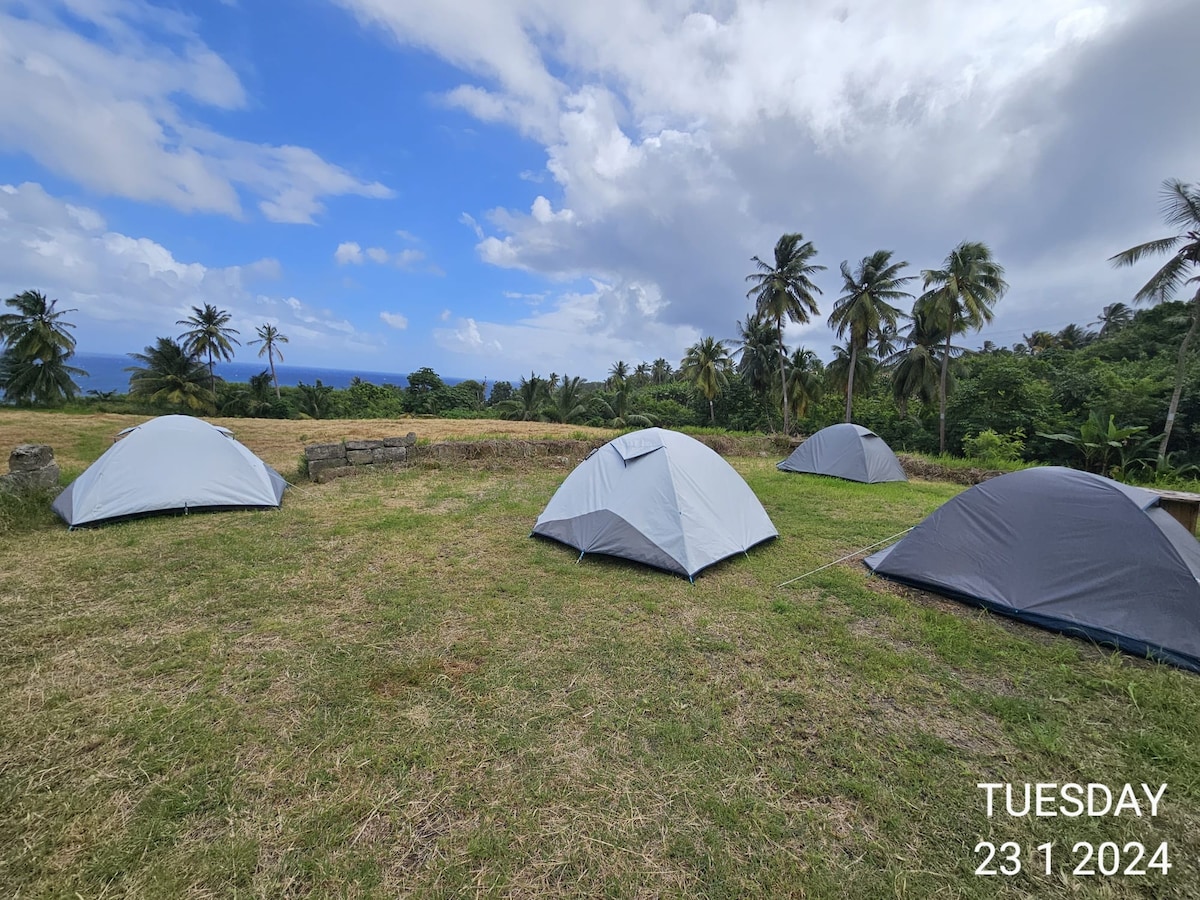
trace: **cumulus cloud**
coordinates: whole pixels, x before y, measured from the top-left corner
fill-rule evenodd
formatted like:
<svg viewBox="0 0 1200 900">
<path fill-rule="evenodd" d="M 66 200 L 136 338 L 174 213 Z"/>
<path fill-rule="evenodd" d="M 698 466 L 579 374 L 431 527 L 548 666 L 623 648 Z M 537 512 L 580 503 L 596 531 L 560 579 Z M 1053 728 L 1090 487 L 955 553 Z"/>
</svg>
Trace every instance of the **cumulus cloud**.
<svg viewBox="0 0 1200 900">
<path fill-rule="evenodd" d="M 124 346 L 136 351 L 159 335 L 174 336 L 180 332 L 176 322 L 188 314 L 192 306 L 210 302 L 233 313 L 232 325 L 245 336 L 267 320 L 288 334 L 298 359 L 341 354 L 348 360 L 379 349 L 376 337 L 359 331 L 343 317 L 293 297 L 270 296 L 253 290 L 254 282 L 281 276 L 278 260 L 260 259 L 243 266 L 215 267 L 179 259 L 170 249 L 152 240 L 109 230 L 106 222 L 96 211 L 63 202 L 34 183 L 0 186 L 0 257 L 6 261 L 0 279 L 0 297 L 35 286 L 77 313 L 72 315 L 81 347 Z"/>
<path fill-rule="evenodd" d="M 18 11 L 0 10 L 0 149 L 28 154 L 44 167 L 100 194 L 164 204 L 179 210 L 244 216 L 243 198 L 253 199 L 263 217 L 276 222 L 308 223 L 324 209 L 322 198 L 349 194 L 375 198 L 391 197 L 393 192 L 380 183 L 363 181 L 304 147 L 261 144 L 229 138 L 200 123 L 194 112 L 198 107 L 226 111 L 245 109 L 250 102 L 235 71 L 202 41 L 191 18 L 136 0 L 99 3 L 51 0 Z"/>
<path fill-rule="evenodd" d="M 408 318 L 400 314 L 384 311 L 380 313 L 380 319 L 386 324 L 394 329 L 403 330 L 408 327 Z"/>
<path fill-rule="evenodd" d="M 363 254 L 361 246 L 355 242 L 343 242 L 338 245 L 334 254 L 335 261 L 340 265 L 353 264 L 363 264 Z"/>
<path fill-rule="evenodd" d="M 432 51 L 464 73 L 464 81 L 443 99 L 484 121 L 503 123 L 541 142 L 547 154 L 546 176 L 520 208 L 463 212 L 483 261 L 561 281 L 591 276 L 607 284 L 651 287 L 663 300 L 638 320 L 637 329 L 685 328 L 725 336 L 748 309 L 744 280 L 752 255 L 766 256 L 781 232 L 798 230 L 814 240 L 829 271 L 822 279 L 825 312 L 836 295 L 836 265 L 887 247 L 918 269 L 935 265 L 963 238 L 986 240 L 1009 269 L 1013 289 L 1005 303 L 1037 320 L 1082 320 L 1122 295 L 1123 283 L 1105 264 L 1108 255 L 1156 233 L 1151 202 L 1159 180 L 1174 173 L 1187 178 L 1188 155 L 1200 140 L 1200 119 L 1180 114 L 1200 25 L 1184 0 L 1153 0 L 1137 5 L 1085 0 L 982 0 L 976 3 L 815 0 L 798 16 L 793 5 L 752 0 L 705 4 L 615 0 L 607 4 L 546 4 L 540 0 L 495 0 L 481 16 L 468 0 L 430 6 L 413 0 L 337 0 L 365 23 L 405 45 Z M 1101 254 L 1076 270 L 1078 291 L 1057 292 L 1022 279 L 1040 270 L 1042 259 L 1079 258 L 1096 250 Z M 832 334 L 816 324 L 788 332 L 827 356 Z"/>
<path fill-rule="evenodd" d="M 340 265 L 362 265 L 366 260 L 381 265 L 391 264 L 400 269 L 411 269 L 426 260 L 425 252 L 415 248 L 405 248 L 396 252 L 391 252 L 382 247 L 369 247 L 364 250 L 358 242 L 342 242 L 336 249 L 334 255 L 335 261 Z M 435 274 L 441 274 L 441 270 L 434 266 L 428 266 L 425 271 Z"/>
</svg>

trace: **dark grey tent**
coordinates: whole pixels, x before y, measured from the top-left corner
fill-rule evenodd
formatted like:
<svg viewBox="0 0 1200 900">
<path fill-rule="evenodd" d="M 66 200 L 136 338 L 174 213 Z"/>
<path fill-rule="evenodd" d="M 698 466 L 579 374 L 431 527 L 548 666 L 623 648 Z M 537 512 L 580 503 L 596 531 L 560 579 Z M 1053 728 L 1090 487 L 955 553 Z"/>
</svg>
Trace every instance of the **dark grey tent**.
<svg viewBox="0 0 1200 900">
<path fill-rule="evenodd" d="M 1109 644 L 1139 656 L 1150 656 L 1200 673 L 1200 543 L 1159 505 L 1155 494 L 1096 475 L 1059 467 L 1040 467 L 1012 473 L 976 485 L 939 507 L 898 543 L 864 560 L 877 575 L 933 591 L 1045 628 Z"/>
<path fill-rule="evenodd" d="M 826 475 L 867 483 L 907 480 L 899 461 L 885 441 L 863 426 L 848 423 L 833 425 L 816 432 L 801 444 L 788 458 L 777 465 L 780 471 Z"/>
<path fill-rule="evenodd" d="M 720 455 L 694 438 L 669 430 L 651 428 L 622 435 L 590 454 L 564 481 L 537 520 L 532 533 L 562 542 L 581 551 L 623 557 L 693 578 L 700 570 L 779 534 L 758 499 L 740 475 Z"/>
</svg>

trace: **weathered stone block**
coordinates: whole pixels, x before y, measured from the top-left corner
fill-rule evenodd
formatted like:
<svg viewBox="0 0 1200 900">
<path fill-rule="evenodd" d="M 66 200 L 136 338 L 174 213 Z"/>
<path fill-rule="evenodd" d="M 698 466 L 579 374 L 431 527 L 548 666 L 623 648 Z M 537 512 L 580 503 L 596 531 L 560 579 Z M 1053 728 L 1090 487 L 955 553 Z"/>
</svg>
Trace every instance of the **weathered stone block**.
<svg viewBox="0 0 1200 900">
<path fill-rule="evenodd" d="M 0 475 L 0 491 L 15 493 L 55 487 L 59 483 L 60 470 L 58 464 L 53 462 L 37 470 L 13 472 L 6 475 Z"/>
<path fill-rule="evenodd" d="M 346 440 L 345 445 L 347 451 L 352 451 L 373 450 L 384 446 L 383 440 Z"/>
<path fill-rule="evenodd" d="M 33 472 L 55 463 L 52 448 L 48 445 L 38 444 L 20 444 L 11 451 L 9 461 L 9 472 Z"/>
<path fill-rule="evenodd" d="M 373 450 L 347 450 L 346 455 L 346 461 L 352 465 L 363 465 L 372 463 Z"/>
<path fill-rule="evenodd" d="M 378 464 L 385 463 L 403 462 L 407 456 L 407 449 L 403 447 L 381 447 L 372 451 L 372 462 Z"/>
<path fill-rule="evenodd" d="M 308 471 L 311 479 L 316 480 L 317 475 L 324 471 L 334 468 L 347 466 L 346 460 L 342 459 L 319 459 L 317 460 L 310 460 L 308 464 Z"/>
<path fill-rule="evenodd" d="M 319 483 L 326 483 L 331 480 L 337 478 L 356 475 L 362 471 L 362 469 L 351 465 L 343 465 L 322 470 L 314 479 Z"/>
<path fill-rule="evenodd" d="M 305 454 L 308 461 L 321 460 L 343 459 L 345 455 L 345 449 L 342 443 L 334 444 L 319 444 L 309 445 L 305 447 Z"/>
<path fill-rule="evenodd" d="M 416 445 L 416 436 L 414 432 L 410 432 L 406 436 L 400 437 L 391 437 L 385 438 L 383 442 L 386 447 L 404 447 L 408 448 Z"/>
</svg>

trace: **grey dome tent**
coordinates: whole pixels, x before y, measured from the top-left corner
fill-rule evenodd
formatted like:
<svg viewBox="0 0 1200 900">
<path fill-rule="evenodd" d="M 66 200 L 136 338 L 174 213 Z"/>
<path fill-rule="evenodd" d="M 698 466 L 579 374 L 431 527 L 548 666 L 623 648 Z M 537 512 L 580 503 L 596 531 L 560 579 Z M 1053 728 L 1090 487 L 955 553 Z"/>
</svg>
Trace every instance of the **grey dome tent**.
<svg viewBox="0 0 1200 900">
<path fill-rule="evenodd" d="M 117 441 L 57 497 L 51 508 L 71 527 L 94 525 L 126 518 L 162 513 L 238 508 L 279 508 L 287 481 L 234 438 L 229 430 L 186 415 L 161 416 L 121 432 Z"/>
<path fill-rule="evenodd" d="M 670 430 L 650 428 L 620 436 L 589 455 L 565 480 L 537 520 L 532 533 L 562 542 L 581 551 L 623 557 L 692 578 L 702 569 L 779 534 L 745 480 L 717 453 L 693 438 Z"/>
<path fill-rule="evenodd" d="M 1155 658 L 1200 672 L 1200 543 L 1159 505 L 1156 494 L 1092 474 L 1059 467 L 1041 467 L 1011 473 L 976 485 L 939 507 L 899 542 L 867 558 L 864 563 L 878 575 L 958 599 L 1034 625 L 1118 647 L 1130 653 Z"/>
<path fill-rule="evenodd" d="M 796 448 L 788 458 L 777 465 L 780 471 L 826 475 L 866 483 L 907 480 L 899 461 L 885 441 L 863 426 L 848 423 L 833 425 L 816 432 Z"/>
</svg>

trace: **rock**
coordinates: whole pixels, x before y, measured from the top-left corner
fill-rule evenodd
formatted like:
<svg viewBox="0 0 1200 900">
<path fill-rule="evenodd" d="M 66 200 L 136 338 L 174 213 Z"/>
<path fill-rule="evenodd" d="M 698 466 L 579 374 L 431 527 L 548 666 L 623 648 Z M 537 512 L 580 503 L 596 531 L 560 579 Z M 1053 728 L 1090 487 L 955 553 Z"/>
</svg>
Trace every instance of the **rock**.
<svg viewBox="0 0 1200 900">
<path fill-rule="evenodd" d="M 387 447 L 404 447 L 409 448 L 415 446 L 416 442 L 416 434 L 410 431 L 405 437 L 388 437 L 383 440 L 383 445 Z"/>
<path fill-rule="evenodd" d="M 354 450 L 348 449 L 346 452 L 346 461 L 351 465 L 361 465 L 370 464 L 373 460 L 373 451 L 368 449 Z"/>
<path fill-rule="evenodd" d="M 356 475 L 362 471 L 361 468 L 350 465 L 343 465 L 322 470 L 314 479 L 319 483 L 326 483 L 331 480 L 337 478 Z"/>
<path fill-rule="evenodd" d="M 310 445 L 305 447 L 305 456 L 310 461 L 340 459 L 344 458 L 345 453 L 345 449 L 342 443 L 336 443 L 334 444 L 320 444 Z"/>
<path fill-rule="evenodd" d="M 345 459 L 318 459 L 316 460 L 310 460 L 308 464 L 308 471 L 310 478 L 317 481 L 317 476 L 321 473 L 330 469 L 347 466 Z"/>
<path fill-rule="evenodd" d="M 21 444 L 11 451 L 9 461 L 9 471 L 13 473 L 37 471 L 55 463 L 52 449 L 49 445 L 37 444 Z"/>
<path fill-rule="evenodd" d="M 384 440 L 346 440 L 345 445 L 346 451 L 354 451 L 373 450 L 384 446 Z"/>
<path fill-rule="evenodd" d="M 407 456 L 407 449 L 404 447 L 385 447 L 376 448 L 372 452 L 372 462 L 377 464 L 384 463 L 392 463 L 405 461 Z"/>
</svg>

